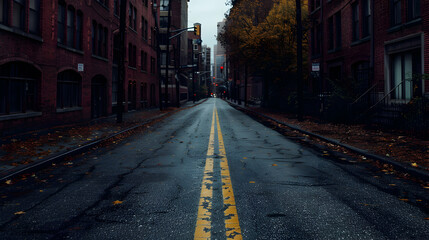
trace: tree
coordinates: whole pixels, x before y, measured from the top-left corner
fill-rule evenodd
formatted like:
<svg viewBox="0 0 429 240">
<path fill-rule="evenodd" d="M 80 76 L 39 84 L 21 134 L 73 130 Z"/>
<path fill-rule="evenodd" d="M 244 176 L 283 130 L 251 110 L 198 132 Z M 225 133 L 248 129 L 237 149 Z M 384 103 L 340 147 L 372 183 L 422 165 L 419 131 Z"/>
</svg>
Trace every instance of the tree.
<svg viewBox="0 0 429 240">
<path fill-rule="evenodd" d="M 268 94 L 268 85 L 272 85 L 272 88 L 280 84 L 285 84 L 285 81 L 291 82 L 296 71 L 296 9 L 294 0 L 280 0 L 271 5 L 272 1 L 254 0 L 241 0 L 235 2 L 227 17 L 224 32 L 219 35 L 219 39 L 226 49 L 230 61 L 236 61 L 240 65 L 244 65 L 253 71 L 248 74 L 253 74 L 256 72 L 262 72 L 265 78 L 264 80 L 266 92 L 264 99 L 268 100 L 270 94 Z M 307 55 L 308 38 L 306 34 L 309 25 L 307 7 L 307 1 L 303 1 L 302 14 L 304 34 L 303 48 L 305 60 Z"/>
</svg>

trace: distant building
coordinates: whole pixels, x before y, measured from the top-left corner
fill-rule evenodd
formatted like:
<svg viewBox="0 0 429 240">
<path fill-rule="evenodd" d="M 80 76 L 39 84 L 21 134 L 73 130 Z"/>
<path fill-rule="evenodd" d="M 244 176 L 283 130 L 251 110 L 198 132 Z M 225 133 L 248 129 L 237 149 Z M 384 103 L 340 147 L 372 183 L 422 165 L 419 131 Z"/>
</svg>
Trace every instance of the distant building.
<svg viewBox="0 0 429 240">
<path fill-rule="evenodd" d="M 210 86 L 211 80 L 211 48 L 206 45 L 203 45 L 202 48 L 202 66 L 201 71 L 202 69 L 201 78 L 203 82 L 206 86 Z"/>
<path fill-rule="evenodd" d="M 0 4 L 0 130 L 4 135 L 12 129 L 21 131 L 54 125 L 88 120 L 112 114 L 116 106 L 118 89 L 117 72 L 119 37 L 118 33 L 119 23 L 119 0 L 107 1 L 88 1 L 66 0 L 44 1 L 22 1 L 2 0 Z M 125 96 L 125 111 L 153 106 L 157 106 L 158 90 L 156 71 L 155 22 L 150 0 L 127 2 L 126 55 L 126 77 L 124 82 Z"/>
<path fill-rule="evenodd" d="M 219 41 L 217 45 L 215 45 L 214 60 L 215 71 L 214 72 L 215 81 L 218 82 L 224 82 L 227 80 L 226 77 L 226 71 L 227 67 L 226 60 L 226 53 L 225 49 Z M 218 22 L 217 25 L 217 35 L 224 31 L 225 22 L 225 18 L 222 22 Z"/>
<path fill-rule="evenodd" d="M 188 40 L 188 62 L 187 66 L 189 66 L 187 69 L 188 79 L 191 80 L 189 86 L 188 84 L 189 93 L 191 96 L 193 95 L 198 98 L 203 97 L 198 95 L 199 90 L 201 81 L 200 76 L 200 72 L 202 72 L 204 67 L 202 63 L 202 47 L 201 42 L 202 44 L 201 36 L 195 35 L 193 30 L 187 32 Z"/>
<path fill-rule="evenodd" d="M 179 98 L 182 103 L 188 100 L 187 79 L 183 77 L 180 70 L 181 66 L 186 65 L 188 53 L 187 44 L 187 36 L 186 31 L 182 34 L 170 40 L 168 71 L 168 79 L 166 76 L 167 69 L 166 65 L 167 57 L 167 45 L 168 39 L 167 32 L 169 21 L 169 14 L 170 16 L 170 31 L 188 28 L 188 1 L 183 0 L 175 1 L 171 1 L 171 9 L 169 9 L 170 0 L 161 0 L 160 13 L 160 24 L 161 40 L 160 44 L 161 52 L 161 74 L 163 83 L 162 86 L 162 99 L 164 102 L 166 92 L 165 85 L 166 78 L 168 81 L 168 86 L 167 90 L 168 100 L 171 104 L 176 105 L 177 100 L 176 87 L 177 82 L 179 85 Z M 177 33 L 170 33 L 170 37 Z"/>
</svg>

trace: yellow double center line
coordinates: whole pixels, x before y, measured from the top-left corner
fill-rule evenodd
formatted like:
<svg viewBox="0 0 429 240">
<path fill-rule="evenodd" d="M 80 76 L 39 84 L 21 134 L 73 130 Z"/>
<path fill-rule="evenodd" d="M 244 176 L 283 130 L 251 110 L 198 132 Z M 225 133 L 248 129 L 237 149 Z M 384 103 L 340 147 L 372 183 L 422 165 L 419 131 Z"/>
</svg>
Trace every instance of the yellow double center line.
<svg viewBox="0 0 429 240">
<path fill-rule="evenodd" d="M 197 220 L 194 239 L 211 239 L 211 225 L 212 219 L 211 212 L 213 200 L 213 182 L 214 150 L 215 120 L 217 123 L 217 128 L 219 148 L 220 163 L 222 183 L 222 189 L 224 212 L 224 219 L 227 239 L 232 239 L 241 240 L 242 236 L 238 218 L 235 200 L 234 196 L 226 153 L 218 115 L 216 107 L 213 111 L 212 121 L 205 167 L 198 210 Z"/>
</svg>

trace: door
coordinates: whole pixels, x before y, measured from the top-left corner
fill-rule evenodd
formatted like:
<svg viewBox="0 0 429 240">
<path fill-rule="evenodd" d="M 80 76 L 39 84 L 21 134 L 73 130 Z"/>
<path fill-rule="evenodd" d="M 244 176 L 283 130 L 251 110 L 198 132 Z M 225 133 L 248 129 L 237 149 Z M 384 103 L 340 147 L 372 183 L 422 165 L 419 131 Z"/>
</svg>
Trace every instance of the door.
<svg viewBox="0 0 429 240">
<path fill-rule="evenodd" d="M 107 97 L 106 90 L 107 92 L 106 83 L 106 79 L 101 76 L 97 76 L 93 78 L 91 86 L 91 117 L 94 118 L 98 118 L 106 115 L 107 111 Z"/>
<path fill-rule="evenodd" d="M 420 53 L 419 51 L 413 51 L 404 53 L 396 54 L 391 57 L 390 72 L 391 70 L 391 80 L 390 89 L 392 92 L 391 98 L 399 100 L 405 100 L 409 101 L 413 96 L 413 84 L 419 85 L 415 77 L 415 73 L 420 73 L 421 66 Z"/>
<path fill-rule="evenodd" d="M 129 81 L 128 88 L 128 110 L 135 110 L 136 108 L 136 81 Z"/>
</svg>

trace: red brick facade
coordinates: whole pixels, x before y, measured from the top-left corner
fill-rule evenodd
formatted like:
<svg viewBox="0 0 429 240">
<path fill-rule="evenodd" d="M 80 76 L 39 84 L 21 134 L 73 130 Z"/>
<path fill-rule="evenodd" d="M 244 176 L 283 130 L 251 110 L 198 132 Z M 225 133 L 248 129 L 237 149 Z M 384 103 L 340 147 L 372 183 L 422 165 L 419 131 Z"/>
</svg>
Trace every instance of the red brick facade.
<svg viewBox="0 0 429 240">
<path fill-rule="evenodd" d="M 320 73 L 322 77 L 318 80 L 318 75 L 313 73 L 313 82 L 316 86 L 321 83 L 320 92 L 331 92 L 329 81 L 334 81 L 340 84 L 354 86 L 357 96 L 378 83 L 377 88 L 378 94 L 382 97 L 390 92 L 395 86 L 407 77 L 405 73 L 420 74 L 429 72 L 429 43 L 427 35 L 429 30 L 429 2 L 421 0 L 381 1 L 367 0 L 338 1 L 334 0 L 309 0 L 309 7 L 311 23 L 309 63 L 320 63 Z M 428 94 L 429 90 L 429 83 L 426 79 L 420 86 L 419 90 L 407 96 L 398 96 L 405 100 L 415 95 Z M 415 4 L 414 11 L 410 10 L 411 4 Z M 404 87 L 404 91 L 412 91 L 408 87 Z M 339 38 L 342 44 L 337 44 Z M 342 23 L 337 25 L 338 20 Z"/>
<path fill-rule="evenodd" d="M 35 1 L 22 6 L 21 22 L 15 21 L 13 7 L 20 7 L 9 0 L 5 0 L 1 10 L 3 10 L 0 21 L 0 79 L 3 89 L 0 93 L 0 131 L 5 134 L 11 130 L 24 128 L 33 129 L 60 124 L 83 121 L 112 114 L 115 104 L 115 96 L 114 66 L 114 40 L 119 28 L 119 12 L 116 6 L 120 1 L 106 0 L 79 1 L 75 0 Z M 153 31 L 155 22 L 150 0 L 129 0 L 127 4 L 126 55 L 126 76 L 124 84 L 126 104 L 125 110 L 132 108 L 138 109 L 158 105 L 158 84 L 157 80 L 155 38 Z M 28 76 L 20 70 L 13 69 L 30 69 L 34 76 Z M 19 84 L 20 96 L 14 98 L 16 88 Z M 130 5 L 135 9 L 129 17 Z M 78 69 L 78 64 L 83 64 L 84 70 Z M 38 26 L 34 19 L 40 19 Z M 77 88 L 69 87 L 74 84 Z M 18 98 L 19 103 L 15 103 Z"/>
</svg>

